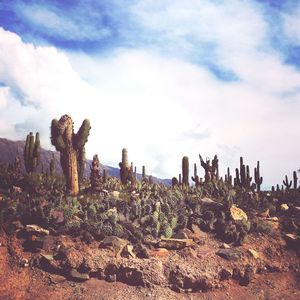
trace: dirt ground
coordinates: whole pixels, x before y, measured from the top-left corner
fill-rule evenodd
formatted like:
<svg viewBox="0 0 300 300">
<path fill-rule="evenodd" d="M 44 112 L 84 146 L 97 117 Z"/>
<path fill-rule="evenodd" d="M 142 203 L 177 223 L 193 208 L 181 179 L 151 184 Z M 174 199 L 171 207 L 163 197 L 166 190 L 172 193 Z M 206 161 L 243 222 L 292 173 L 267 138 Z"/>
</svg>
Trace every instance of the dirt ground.
<svg viewBox="0 0 300 300">
<path fill-rule="evenodd" d="M 120 282 L 109 282 L 95 278 L 80 283 L 68 280 L 63 276 L 47 272 L 38 267 L 22 266 L 24 258 L 30 260 L 32 253 L 24 252 L 19 241 L 16 237 L 7 237 L 1 233 L 0 238 L 0 299 L 6 300 L 31 299 L 107 299 L 180 299 L 243 299 L 248 300 L 255 299 L 300 299 L 300 280 L 299 259 L 293 251 L 286 249 L 282 240 L 269 241 L 266 237 L 251 237 L 247 244 L 243 245 L 244 250 L 251 248 L 257 250 L 263 257 L 264 265 L 269 266 L 266 272 L 255 273 L 249 284 L 245 286 L 241 285 L 238 281 L 231 278 L 222 281 L 214 288 L 205 292 L 176 292 L 168 286 L 153 284 L 147 287 L 133 286 Z M 199 245 L 193 249 L 193 253 L 184 249 L 181 253 L 175 253 L 161 259 L 166 268 L 170 268 L 175 261 L 180 268 L 194 264 L 197 268 L 202 265 L 206 267 L 205 271 L 210 270 L 213 274 L 215 265 L 222 263 L 223 259 L 213 253 L 202 258 L 198 255 L 205 252 L 203 249 L 211 249 L 215 250 L 221 245 L 209 236 L 206 236 L 205 245 Z M 231 266 L 224 260 L 224 268 Z M 247 264 L 253 259 L 247 258 Z M 194 257 L 198 257 L 197 262 Z M 195 272 L 192 268 L 191 272 Z"/>
</svg>

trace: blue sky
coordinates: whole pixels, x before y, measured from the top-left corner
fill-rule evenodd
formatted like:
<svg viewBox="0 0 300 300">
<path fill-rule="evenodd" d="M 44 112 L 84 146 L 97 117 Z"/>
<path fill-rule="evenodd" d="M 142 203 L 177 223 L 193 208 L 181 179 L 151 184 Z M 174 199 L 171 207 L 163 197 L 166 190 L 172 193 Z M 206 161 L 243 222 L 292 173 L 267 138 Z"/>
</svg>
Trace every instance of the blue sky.
<svg viewBox="0 0 300 300">
<path fill-rule="evenodd" d="M 90 157 L 97 152 L 104 163 L 117 165 L 122 147 L 128 147 L 133 161 L 139 166 L 145 164 L 153 174 L 164 177 L 172 177 L 180 171 L 180 160 L 183 155 L 190 155 L 190 162 L 197 162 L 198 153 L 212 157 L 215 153 L 219 154 L 223 169 L 237 166 L 241 154 L 254 169 L 256 160 L 260 158 L 266 186 L 279 183 L 285 174 L 289 174 L 300 166 L 299 145 L 300 81 L 300 3 L 296 1 L 242 1 L 164 0 L 158 1 L 140 0 L 78 1 L 0 1 L 0 135 L 20 139 L 30 130 L 40 130 L 44 135 L 44 145 L 49 148 L 48 134 L 50 119 L 68 111 L 78 123 L 85 117 L 91 118 L 94 131 L 90 138 L 88 153 Z"/>
</svg>

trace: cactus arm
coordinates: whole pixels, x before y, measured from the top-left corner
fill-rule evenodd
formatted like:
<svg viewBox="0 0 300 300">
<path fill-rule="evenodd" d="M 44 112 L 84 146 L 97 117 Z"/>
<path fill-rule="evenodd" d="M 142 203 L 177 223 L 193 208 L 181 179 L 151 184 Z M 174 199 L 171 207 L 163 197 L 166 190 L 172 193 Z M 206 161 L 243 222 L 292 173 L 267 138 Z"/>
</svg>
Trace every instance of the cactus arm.
<svg viewBox="0 0 300 300">
<path fill-rule="evenodd" d="M 65 150 L 66 146 L 62 136 L 60 132 L 58 124 L 58 120 L 57 119 L 53 119 L 51 125 L 51 142 L 54 147 L 55 145 L 56 150 L 60 152 L 64 150 Z"/>
<path fill-rule="evenodd" d="M 90 123 L 91 122 L 87 119 L 85 119 L 82 124 L 76 135 L 74 135 L 74 148 L 77 149 L 83 148 L 88 139 L 89 133 L 91 128 Z"/>
</svg>

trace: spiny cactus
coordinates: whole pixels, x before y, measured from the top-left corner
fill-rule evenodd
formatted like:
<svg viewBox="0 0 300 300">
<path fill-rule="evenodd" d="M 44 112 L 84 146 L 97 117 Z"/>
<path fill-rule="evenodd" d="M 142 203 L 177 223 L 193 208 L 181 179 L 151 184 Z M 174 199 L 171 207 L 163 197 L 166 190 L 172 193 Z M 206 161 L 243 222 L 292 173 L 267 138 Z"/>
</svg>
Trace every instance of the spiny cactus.
<svg viewBox="0 0 300 300">
<path fill-rule="evenodd" d="M 54 174 L 55 169 L 55 165 L 54 154 L 52 154 L 52 157 L 49 164 L 49 172 L 52 177 Z"/>
<path fill-rule="evenodd" d="M 146 170 L 144 164 L 142 167 L 142 178 L 143 180 L 146 176 Z"/>
<path fill-rule="evenodd" d="M 126 148 L 123 148 L 122 151 L 122 162 L 119 163 L 120 171 L 120 175 L 121 181 L 123 185 L 126 185 L 129 180 L 130 168 L 128 161 L 128 152 Z"/>
<path fill-rule="evenodd" d="M 102 182 L 100 172 L 100 164 L 99 159 L 97 154 L 96 153 L 93 157 L 93 160 L 90 168 L 91 170 L 90 176 L 91 190 L 94 192 L 98 192 L 101 190 Z"/>
<path fill-rule="evenodd" d="M 30 132 L 27 136 L 24 151 L 24 156 L 25 168 L 28 173 L 35 172 L 37 168 L 40 163 L 40 143 L 39 134 L 37 131 L 35 139 L 32 132 Z"/>
<path fill-rule="evenodd" d="M 195 182 L 195 186 L 198 187 L 200 184 L 199 176 L 197 174 L 197 165 L 195 162 L 194 167 L 194 176 L 191 177 L 191 179 Z"/>
<path fill-rule="evenodd" d="M 182 160 L 182 181 L 183 185 L 188 186 L 189 184 L 189 160 L 187 156 L 184 156 Z"/>
<path fill-rule="evenodd" d="M 287 175 L 285 176 L 285 180 L 283 180 L 283 183 L 286 188 L 286 190 L 289 190 L 290 189 L 292 185 L 292 181 L 289 181 Z"/>
<path fill-rule="evenodd" d="M 257 192 L 260 192 L 260 187 L 263 181 L 263 177 L 260 176 L 260 164 L 258 160 L 257 162 L 257 166 L 254 170 L 254 174 L 256 186 L 257 188 Z"/>
<path fill-rule="evenodd" d="M 179 185 L 179 182 L 177 178 L 175 177 L 173 177 L 172 180 L 172 186 L 174 187 Z"/>
<path fill-rule="evenodd" d="M 227 174 L 225 174 L 225 182 L 230 185 L 232 185 L 232 176 L 230 174 L 230 169 L 228 166 L 227 170 Z"/>
<path fill-rule="evenodd" d="M 72 195 L 77 195 L 79 191 L 79 183 L 78 168 L 79 170 L 79 174 L 83 174 L 84 162 L 83 163 L 84 153 L 84 147 L 87 141 L 89 135 L 90 127 L 91 129 L 89 120 L 84 120 L 79 130 L 76 135 L 74 132 L 73 122 L 70 116 L 64 114 L 59 121 L 55 119 L 52 120 L 51 129 L 51 143 L 55 146 L 56 150 L 60 152 L 60 159 L 62 168 L 66 179 L 67 187 L 67 191 Z"/>
<path fill-rule="evenodd" d="M 295 170 L 293 173 L 293 187 L 295 191 L 297 188 L 297 182 L 298 180 L 297 173 Z"/>
<path fill-rule="evenodd" d="M 179 185 L 182 185 L 182 176 L 183 175 L 179 174 Z"/>
</svg>

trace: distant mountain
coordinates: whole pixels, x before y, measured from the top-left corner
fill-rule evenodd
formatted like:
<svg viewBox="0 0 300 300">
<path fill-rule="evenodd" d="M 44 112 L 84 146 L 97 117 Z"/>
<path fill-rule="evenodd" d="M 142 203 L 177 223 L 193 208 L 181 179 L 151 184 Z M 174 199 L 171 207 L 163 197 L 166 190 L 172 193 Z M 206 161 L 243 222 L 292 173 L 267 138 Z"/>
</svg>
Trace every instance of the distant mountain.
<svg viewBox="0 0 300 300">
<path fill-rule="evenodd" d="M 24 173 L 25 171 L 23 155 L 25 141 L 12 141 L 4 138 L 0 138 L 0 161 L 11 163 L 15 162 L 14 161 L 16 156 L 20 156 L 22 163 L 22 167 Z M 55 151 L 46 150 L 41 147 L 41 165 L 39 166 L 38 171 L 42 171 L 46 172 L 47 168 L 49 168 L 49 164 L 52 157 L 54 154 L 55 166 L 55 173 L 62 173 L 60 162 L 60 156 L 59 152 Z M 101 163 L 101 168 L 106 169 L 108 176 L 113 176 L 119 178 L 119 169 L 110 166 L 102 165 Z M 89 177 L 90 173 L 90 167 L 92 161 L 87 159 L 86 164 L 84 175 L 85 177 Z M 171 185 L 171 179 L 162 179 L 155 177 L 153 177 L 154 182 L 159 182 L 163 183 L 167 185 Z M 138 174 L 138 179 L 141 180 L 141 174 Z"/>
</svg>

